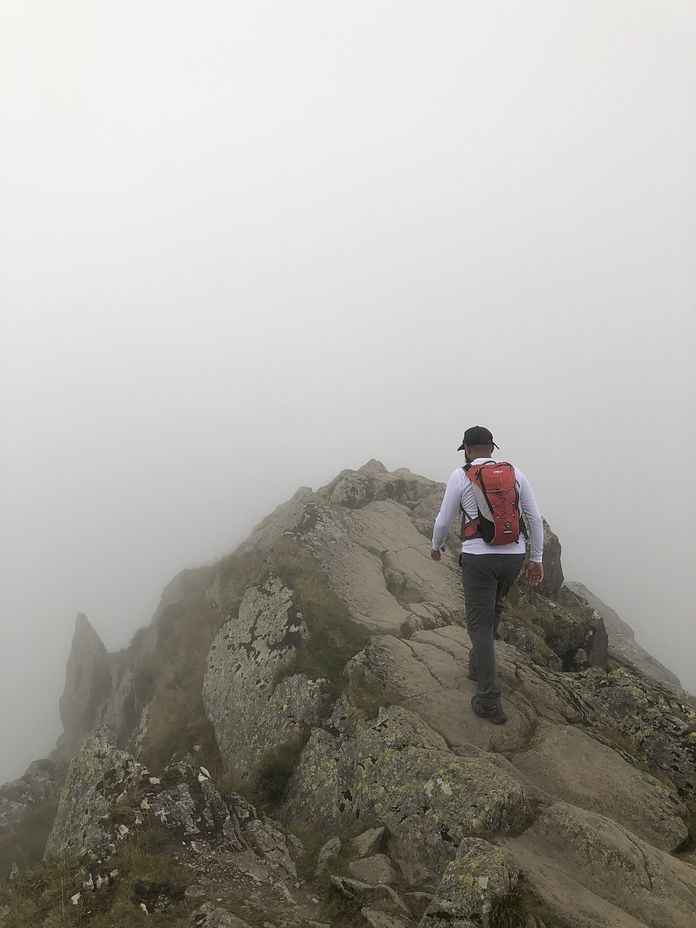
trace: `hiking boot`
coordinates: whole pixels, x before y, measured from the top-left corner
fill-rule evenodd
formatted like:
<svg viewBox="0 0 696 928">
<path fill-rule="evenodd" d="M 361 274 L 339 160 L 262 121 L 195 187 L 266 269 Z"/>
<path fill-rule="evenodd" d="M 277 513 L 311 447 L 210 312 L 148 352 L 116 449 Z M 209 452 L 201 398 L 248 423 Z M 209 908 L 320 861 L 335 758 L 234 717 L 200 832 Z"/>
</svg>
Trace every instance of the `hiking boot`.
<svg viewBox="0 0 696 928">
<path fill-rule="evenodd" d="M 478 717 L 483 718 L 495 724 L 502 724 L 506 722 L 507 718 L 501 704 L 497 704 L 490 706 L 484 706 L 480 701 L 478 696 L 474 695 L 471 700 L 471 705 L 474 712 Z"/>
</svg>

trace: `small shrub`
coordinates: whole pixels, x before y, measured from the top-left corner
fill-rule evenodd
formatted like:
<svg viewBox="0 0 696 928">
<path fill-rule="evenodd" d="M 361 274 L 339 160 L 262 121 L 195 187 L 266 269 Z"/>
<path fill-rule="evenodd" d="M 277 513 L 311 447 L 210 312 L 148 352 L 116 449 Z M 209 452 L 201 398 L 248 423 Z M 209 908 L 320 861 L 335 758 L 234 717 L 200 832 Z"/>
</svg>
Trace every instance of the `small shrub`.
<svg viewBox="0 0 696 928">
<path fill-rule="evenodd" d="M 493 906 L 490 922 L 496 928 L 551 928 L 553 923 L 547 908 L 525 880 L 521 878 L 517 885 L 508 895 Z"/>
</svg>

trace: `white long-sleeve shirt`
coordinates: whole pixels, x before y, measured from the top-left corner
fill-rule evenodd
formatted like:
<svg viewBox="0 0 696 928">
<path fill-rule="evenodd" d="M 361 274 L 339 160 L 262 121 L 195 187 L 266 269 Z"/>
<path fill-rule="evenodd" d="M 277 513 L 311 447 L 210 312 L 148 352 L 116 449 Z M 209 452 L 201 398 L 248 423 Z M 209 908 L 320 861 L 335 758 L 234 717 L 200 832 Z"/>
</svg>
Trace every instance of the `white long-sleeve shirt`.
<svg viewBox="0 0 696 928">
<path fill-rule="evenodd" d="M 478 509 L 475 495 L 471 482 L 461 467 L 454 471 L 449 479 L 440 510 L 435 523 L 432 544 L 434 550 L 441 548 L 455 519 L 463 509 L 471 520 L 478 519 Z M 519 488 L 519 504 L 526 521 L 530 536 L 530 560 L 538 563 L 542 563 L 543 545 L 543 521 L 530 484 L 525 476 L 518 468 L 514 467 L 516 480 Z M 462 552 L 469 554 L 525 554 L 525 538 L 521 533 L 518 541 L 507 545 L 493 546 L 489 545 L 479 536 L 462 541 Z M 477 458 L 472 464 L 477 464 L 499 460 L 491 458 Z"/>
</svg>

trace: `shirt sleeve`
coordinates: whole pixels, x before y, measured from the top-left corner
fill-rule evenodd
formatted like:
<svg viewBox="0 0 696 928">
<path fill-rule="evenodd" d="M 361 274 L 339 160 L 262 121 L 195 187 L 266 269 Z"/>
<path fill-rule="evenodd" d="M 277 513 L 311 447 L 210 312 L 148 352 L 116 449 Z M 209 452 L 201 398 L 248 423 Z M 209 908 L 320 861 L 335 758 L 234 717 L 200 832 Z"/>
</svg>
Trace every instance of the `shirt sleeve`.
<svg viewBox="0 0 696 928">
<path fill-rule="evenodd" d="M 544 537 L 543 520 L 536 501 L 533 491 L 529 482 L 521 471 L 517 470 L 517 477 L 520 489 L 520 507 L 525 517 L 530 535 L 530 560 L 541 564 L 543 555 L 543 541 Z"/>
<path fill-rule="evenodd" d="M 442 547 L 453 522 L 460 510 L 462 495 L 461 477 L 456 469 L 449 479 L 438 516 L 435 523 L 432 542 L 432 549 L 437 550 Z"/>
</svg>

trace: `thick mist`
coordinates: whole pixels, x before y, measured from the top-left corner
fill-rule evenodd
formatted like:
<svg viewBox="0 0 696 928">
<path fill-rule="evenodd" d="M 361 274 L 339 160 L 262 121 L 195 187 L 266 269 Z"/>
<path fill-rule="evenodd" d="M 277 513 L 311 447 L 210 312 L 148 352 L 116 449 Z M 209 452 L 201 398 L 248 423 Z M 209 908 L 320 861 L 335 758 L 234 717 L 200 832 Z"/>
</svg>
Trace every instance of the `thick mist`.
<svg viewBox="0 0 696 928">
<path fill-rule="evenodd" d="M 76 613 L 85 612 L 110 650 L 122 648 L 153 613 L 163 586 L 181 569 L 213 560 L 235 547 L 262 517 L 303 485 L 317 486 L 375 456 L 391 469 L 403 466 L 444 482 L 461 461 L 456 449 L 468 425 L 488 425 L 502 450 L 530 479 L 543 513 L 562 541 L 565 577 L 582 581 L 634 627 L 638 641 L 696 692 L 691 475 L 694 447 L 696 244 L 696 10 L 687 0 L 547 3 L 292 2 L 96 4 L 81 0 L 6 0 L 0 8 L 0 399 L 3 428 L 0 480 L 0 782 L 20 775 L 30 760 L 48 754 L 60 732 L 58 706 Z"/>
</svg>

